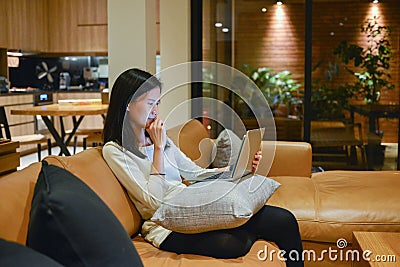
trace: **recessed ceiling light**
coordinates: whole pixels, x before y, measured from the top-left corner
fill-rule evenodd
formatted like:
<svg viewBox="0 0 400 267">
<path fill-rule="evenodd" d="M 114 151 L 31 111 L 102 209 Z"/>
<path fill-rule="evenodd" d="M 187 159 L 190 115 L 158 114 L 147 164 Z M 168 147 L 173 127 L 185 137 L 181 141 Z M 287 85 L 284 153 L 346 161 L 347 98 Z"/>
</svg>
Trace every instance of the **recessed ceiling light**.
<svg viewBox="0 0 400 267">
<path fill-rule="evenodd" d="M 223 24 L 220 22 L 216 22 L 215 25 L 215 27 L 220 28 L 218 27 L 222 27 Z"/>
<path fill-rule="evenodd" d="M 379 0 L 374 0 L 371 2 L 375 3 L 379 3 Z"/>
<path fill-rule="evenodd" d="M 281 1 L 277 1 L 277 5 L 282 5 L 284 3 Z"/>
<path fill-rule="evenodd" d="M 226 33 L 229 32 L 229 29 L 225 27 L 226 28 L 222 28 L 222 32 Z"/>
<path fill-rule="evenodd" d="M 267 8 L 264 7 L 260 10 L 264 13 L 267 12 Z"/>
</svg>

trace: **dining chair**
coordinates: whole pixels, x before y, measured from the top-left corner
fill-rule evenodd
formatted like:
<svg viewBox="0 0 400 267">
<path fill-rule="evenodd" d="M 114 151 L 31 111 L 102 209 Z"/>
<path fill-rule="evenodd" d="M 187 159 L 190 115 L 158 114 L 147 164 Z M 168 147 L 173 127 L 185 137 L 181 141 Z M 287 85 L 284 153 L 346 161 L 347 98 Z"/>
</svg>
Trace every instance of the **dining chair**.
<svg viewBox="0 0 400 267">
<path fill-rule="evenodd" d="M 6 112 L 4 106 L 0 106 L 0 137 L 9 139 L 13 141 L 18 141 L 21 145 L 25 145 L 36 144 L 37 146 L 38 157 L 38 161 L 41 161 L 41 144 L 43 143 L 47 143 L 48 153 L 50 156 L 51 154 L 51 139 L 41 134 L 19 135 L 21 136 L 11 136 L 10 127 L 8 123 Z"/>
<path fill-rule="evenodd" d="M 83 141 L 82 145 L 84 150 L 85 150 L 88 143 L 93 143 L 94 147 L 95 146 L 101 143 L 98 142 L 100 136 L 102 138 L 103 128 L 78 128 L 75 132 L 73 138 L 74 138 L 73 145 L 73 155 L 74 153 L 75 155 L 78 144 L 78 138 L 80 135 L 83 139 Z M 65 133 L 64 139 L 66 135 L 67 136 L 70 135 L 73 129 L 69 129 L 64 131 Z M 60 119 L 60 125 L 63 129 L 64 127 L 64 123 L 61 117 Z M 90 139 L 94 139 L 94 141 L 90 141 Z M 105 119 L 105 117 L 102 118 Z"/>
<path fill-rule="evenodd" d="M 92 147 L 100 146 L 104 144 L 103 139 L 103 132 L 101 131 L 97 132 L 94 132 L 89 134 L 83 138 L 83 149 L 85 150 L 89 144 Z"/>
<path fill-rule="evenodd" d="M 75 154 L 78 143 L 78 136 L 82 136 L 83 140 L 83 141 L 82 145 L 84 150 L 86 149 L 88 143 L 92 143 L 93 147 L 94 146 L 100 142 L 97 141 L 101 139 L 98 138 L 101 137 L 103 132 L 103 129 L 97 128 L 83 128 L 81 129 L 77 129 L 77 130 L 74 135 L 73 149 L 73 153 Z M 69 134 L 71 130 L 67 130 L 66 133 Z"/>
</svg>

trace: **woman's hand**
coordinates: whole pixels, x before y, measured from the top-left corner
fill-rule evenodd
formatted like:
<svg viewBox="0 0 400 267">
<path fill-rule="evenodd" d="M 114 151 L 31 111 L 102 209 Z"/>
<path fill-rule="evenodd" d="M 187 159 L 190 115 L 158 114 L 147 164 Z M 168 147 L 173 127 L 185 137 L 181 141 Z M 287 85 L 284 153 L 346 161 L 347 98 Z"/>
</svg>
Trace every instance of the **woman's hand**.
<svg viewBox="0 0 400 267">
<path fill-rule="evenodd" d="M 163 122 L 160 118 L 155 118 L 145 129 L 148 133 L 153 143 L 155 148 L 159 148 L 162 149 L 165 147 L 167 139 L 166 132 L 166 128 Z"/>
<path fill-rule="evenodd" d="M 226 167 L 217 168 L 217 170 L 215 171 L 220 172 L 229 171 L 230 170 L 230 166 L 226 166 Z"/>
<path fill-rule="evenodd" d="M 259 164 L 262 158 L 262 151 L 260 150 L 255 154 L 254 159 L 252 162 L 252 172 L 253 174 L 257 171 L 258 167 Z"/>
</svg>

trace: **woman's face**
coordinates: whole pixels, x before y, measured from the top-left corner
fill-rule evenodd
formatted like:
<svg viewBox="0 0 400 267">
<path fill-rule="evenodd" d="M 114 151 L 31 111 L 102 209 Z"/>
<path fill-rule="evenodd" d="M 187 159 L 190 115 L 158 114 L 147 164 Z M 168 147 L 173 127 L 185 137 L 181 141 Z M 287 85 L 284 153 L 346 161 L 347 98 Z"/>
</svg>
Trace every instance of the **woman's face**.
<svg viewBox="0 0 400 267">
<path fill-rule="evenodd" d="M 137 127 L 146 128 L 157 116 L 159 111 L 158 106 L 160 101 L 161 91 L 159 87 L 155 87 L 155 88 L 147 92 L 140 96 L 135 100 L 129 103 L 128 107 L 129 111 L 130 121 Z"/>
</svg>

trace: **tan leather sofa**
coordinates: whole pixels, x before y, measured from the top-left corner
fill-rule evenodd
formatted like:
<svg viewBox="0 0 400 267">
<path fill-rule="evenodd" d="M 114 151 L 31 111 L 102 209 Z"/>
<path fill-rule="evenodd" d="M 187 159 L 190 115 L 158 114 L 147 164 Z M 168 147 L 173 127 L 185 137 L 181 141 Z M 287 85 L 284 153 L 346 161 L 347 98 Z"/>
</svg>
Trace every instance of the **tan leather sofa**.
<svg viewBox="0 0 400 267">
<path fill-rule="evenodd" d="M 263 158 L 257 173 L 273 178 L 282 184 L 266 204 L 283 207 L 293 212 L 298 221 L 303 244 L 305 262 L 305 266 L 352 266 L 352 231 L 375 231 L 400 232 L 400 171 L 330 171 L 311 174 L 312 153 L 310 144 L 302 142 L 269 142 L 263 141 Z M 170 130 L 172 137 L 180 136 L 174 142 L 180 144 L 181 149 L 193 159 L 196 159 L 199 165 L 206 165 L 212 148 L 204 141 L 207 136 L 203 129 L 195 121 L 191 121 L 182 130 L 179 126 Z M 192 148 L 199 146 L 198 150 Z"/>
<path fill-rule="evenodd" d="M 316 259 L 306 260 L 306 266 L 351 266 L 351 261 L 330 260 L 327 255 L 318 260 L 323 250 L 336 249 L 336 241 L 340 238 L 346 239 L 348 243 L 347 249 L 351 249 L 351 235 L 354 230 L 377 231 L 400 231 L 400 172 L 366 172 L 334 171 L 311 174 L 311 148 L 309 144 L 301 142 L 276 142 L 275 154 L 271 149 L 275 146 L 270 142 L 263 142 L 263 160 L 258 171 L 275 179 L 282 184 L 268 202 L 268 204 L 284 207 L 292 211 L 298 220 L 305 250 L 315 251 Z M 248 266 L 286 266 L 273 254 L 272 260 L 268 258 L 264 261 L 258 259 L 278 248 L 272 243 L 261 240 L 257 241 L 246 256 L 235 259 L 224 260 L 194 255 L 179 255 L 159 250 L 146 242 L 137 234 L 141 224 L 140 216 L 116 178 L 103 159 L 101 153 L 101 148 L 94 148 L 70 157 L 50 156 L 45 159 L 50 163 L 65 168 L 77 176 L 90 186 L 111 209 L 131 236 L 135 246 L 145 266 L 229 266 L 233 265 Z M 0 178 L 0 238 L 25 244 L 29 219 L 29 214 L 34 188 L 42 163 L 35 163 L 26 168 Z M 204 157 L 206 149 L 197 149 L 198 142 L 207 137 L 207 132 L 196 123 L 182 130 L 177 139 L 173 128 L 169 134 L 175 137 L 174 141 L 181 144 L 181 148 L 194 159 Z M 272 166 L 268 168 L 266 161 L 273 158 Z"/>
</svg>

